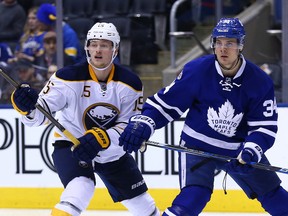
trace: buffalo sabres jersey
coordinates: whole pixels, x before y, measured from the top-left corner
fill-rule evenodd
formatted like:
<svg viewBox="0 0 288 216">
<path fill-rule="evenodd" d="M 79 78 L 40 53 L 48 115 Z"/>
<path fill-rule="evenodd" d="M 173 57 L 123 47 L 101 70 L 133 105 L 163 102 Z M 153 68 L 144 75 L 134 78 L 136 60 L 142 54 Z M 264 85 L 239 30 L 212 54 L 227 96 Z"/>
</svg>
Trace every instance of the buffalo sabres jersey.
<svg viewBox="0 0 288 216">
<path fill-rule="evenodd" d="M 187 111 L 185 122 L 181 135 L 181 139 L 185 146 L 235 157 L 238 149 L 243 142 L 252 142 L 258 144 L 265 151 L 273 145 L 277 130 L 277 107 L 274 95 L 274 90 L 272 81 L 268 75 L 255 65 L 248 61 L 247 62 L 241 54 L 242 63 L 240 68 L 234 77 L 225 77 L 222 72 L 219 64 L 215 59 L 214 55 L 207 55 L 187 63 L 176 79 L 168 86 L 162 89 L 154 95 L 148 98 L 143 108 L 143 114 L 151 117 L 156 122 L 156 129 L 160 128 L 183 115 Z"/>
<path fill-rule="evenodd" d="M 120 65 L 114 65 L 106 82 L 102 82 L 98 81 L 96 76 L 91 67 L 86 61 L 78 64 L 66 67 L 56 72 L 50 79 L 39 95 L 38 103 L 44 107 L 48 112 L 56 116 L 61 125 L 78 138 L 82 136 L 85 132 L 93 127 L 98 127 L 104 129 L 108 133 L 111 143 L 108 149 L 101 151 L 95 159 L 97 162 L 102 163 L 119 159 L 124 153 L 123 148 L 118 145 L 118 139 L 131 116 L 139 113 L 142 108 L 143 102 L 143 96 L 142 83 L 138 76 Z M 24 116 L 23 121 L 26 125 L 33 126 L 38 126 L 47 123 L 48 119 L 36 109 L 33 113 L 34 117 L 31 119 Z M 55 133 L 55 140 L 68 140 L 57 127 Z"/>
</svg>

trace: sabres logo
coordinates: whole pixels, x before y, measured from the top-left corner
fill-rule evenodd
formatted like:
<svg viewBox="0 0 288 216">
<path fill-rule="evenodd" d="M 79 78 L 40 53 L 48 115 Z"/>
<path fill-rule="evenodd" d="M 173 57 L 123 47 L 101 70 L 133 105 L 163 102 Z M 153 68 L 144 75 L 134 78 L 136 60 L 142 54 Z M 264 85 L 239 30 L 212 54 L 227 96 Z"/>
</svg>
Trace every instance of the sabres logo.
<svg viewBox="0 0 288 216">
<path fill-rule="evenodd" d="M 85 110 L 83 118 L 83 121 L 85 129 L 88 130 L 92 128 L 93 127 L 98 127 L 103 129 L 107 129 L 113 126 L 114 126 L 116 119 L 117 119 L 120 112 L 119 111 L 116 107 L 110 104 L 102 103 L 97 103 L 90 106 Z"/>
</svg>

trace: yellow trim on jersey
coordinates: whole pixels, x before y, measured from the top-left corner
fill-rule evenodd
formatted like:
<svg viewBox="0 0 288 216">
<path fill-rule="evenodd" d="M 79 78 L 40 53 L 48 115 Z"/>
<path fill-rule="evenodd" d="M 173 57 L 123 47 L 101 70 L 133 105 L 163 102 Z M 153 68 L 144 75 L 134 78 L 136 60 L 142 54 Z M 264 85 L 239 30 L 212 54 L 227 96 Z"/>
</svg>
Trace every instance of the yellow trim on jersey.
<svg viewBox="0 0 288 216">
<path fill-rule="evenodd" d="M 90 75 L 91 76 L 93 80 L 99 83 L 99 82 L 95 73 L 91 65 L 89 63 L 89 67 L 88 67 Z M 109 76 L 107 82 L 107 83 L 112 80 L 113 77 L 115 72 L 115 67 L 113 63 L 112 68 L 109 74 Z"/>
<path fill-rule="evenodd" d="M 111 81 L 114 76 L 115 71 L 115 67 L 113 63 L 112 68 L 109 75 L 107 82 L 107 83 Z"/>
<path fill-rule="evenodd" d="M 99 82 L 93 69 L 91 65 L 89 63 L 88 67 L 89 73 L 92 79 L 93 80 L 97 82 Z"/>
<path fill-rule="evenodd" d="M 6 187 L 2 187 L 0 190 L 0 208 L 34 208 L 51 209 L 59 202 L 59 198 L 64 189 L 60 188 L 22 188 L 16 187 L 12 188 Z M 242 190 L 229 190 L 227 195 L 224 194 L 223 190 L 214 190 L 210 201 L 204 209 L 204 212 L 252 212 L 263 213 L 264 211 L 256 200 L 249 200 Z M 96 188 L 97 191 L 93 197 L 88 207 L 91 210 L 127 210 L 119 203 L 113 203 L 113 202 L 106 188 Z M 154 199 L 158 208 L 163 211 L 170 206 L 173 200 L 180 191 L 177 189 L 149 189 L 149 192 Z"/>
</svg>

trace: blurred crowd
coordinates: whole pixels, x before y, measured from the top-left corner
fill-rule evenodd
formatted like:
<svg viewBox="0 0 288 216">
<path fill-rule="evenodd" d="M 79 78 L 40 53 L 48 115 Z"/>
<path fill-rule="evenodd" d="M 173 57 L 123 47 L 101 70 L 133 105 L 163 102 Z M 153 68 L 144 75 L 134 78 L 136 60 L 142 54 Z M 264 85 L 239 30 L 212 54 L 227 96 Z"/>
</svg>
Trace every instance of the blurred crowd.
<svg viewBox="0 0 288 216">
<path fill-rule="evenodd" d="M 63 62 L 64 66 L 86 60 L 84 49 L 83 50 L 87 32 L 96 21 L 114 22 L 121 36 L 121 41 L 124 41 L 121 46 L 119 56 L 116 61 L 128 66 L 135 64 L 157 64 L 157 54 L 159 50 L 167 50 L 165 42 L 169 30 L 168 25 L 169 15 L 171 7 L 176 0 L 157 0 L 157 4 L 153 1 L 141 0 L 109 0 L 97 1 L 91 0 L 83 1 L 77 0 L 77 4 L 72 7 L 72 0 L 63 0 Z M 19 83 L 26 82 L 40 90 L 49 78 L 57 69 L 56 13 L 55 0 L 0 0 L 0 67 Z M 196 24 L 200 23 L 205 23 L 214 12 L 215 8 L 214 0 L 192 0 L 184 3 L 177 12 L 178 30 L 191 31 Z M 223 1 L 223 6 L 225 14 L 236 14 L 252 3 L 254 0 L 245 0 L 241 1 L 233 0 L 228 1 Z M 0 104 L 10 104 L 10 97 L 13 87 L 0 76 Z M 153 20 L 155 15 L 163 14 L 160 24 L 161 28 Z M 152 7 L 151 1 L 155 3 Z M 67 3 L 71 3 L 68 8 Z M 157 35 L 157 29 L 160 30 Z M 89 4 L 93 1 L 93 5 Z"/>
<path fill-rule="evenodd" d="M 40 91 L 49 78 L 57 69 L 57 61 L 56 30 L 56 7 L 48 3 L 43 3 L 38 6 L 32 6 L 26 9 L 15 0 L 1 0 L 0 5 L 0 67 L 10 76 L 20 83 L 28 83 L 32 86 Z M 75 30 L 63 21 L 63 46 L 64 66 L 78 62 L 84 59 L 84 53 Z M 13 88 L 1 75 L 0 80 L 0 104 L 10 104 L 10 96 Z"/>
</svg>

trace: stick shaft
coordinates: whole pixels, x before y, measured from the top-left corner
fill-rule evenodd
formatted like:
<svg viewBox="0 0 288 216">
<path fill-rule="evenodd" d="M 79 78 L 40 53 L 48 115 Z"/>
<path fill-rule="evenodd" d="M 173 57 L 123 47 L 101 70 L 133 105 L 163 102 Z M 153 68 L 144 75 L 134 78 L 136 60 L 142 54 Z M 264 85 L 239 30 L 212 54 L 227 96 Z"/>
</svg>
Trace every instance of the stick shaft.
<svg viewBox="0 0 288 216">
<path fill-rule="evenodd" d="M 175 146 L 163 143 L 156 142 L 152 141 L 146 141 L 145 144 L 148 145 L 165 149 L 180 152 L 182 152 L 193 155 L 198 156 L 214 159 L 220 160 L 226 162 L 228 162 L 233 159 L 236 159 L 228 156 L 227 156 L 215 154 L 198 150 L 187 148 L 179 146 Z M 258 163 L 251 163 L 250 165 L 255 168 L 264 170 L 277 172 L 281 173 L 288 174 L 288 169 L 274 166 L 266 164 Z"/>
<path fill-rule="evenodd" d="M 66 129 L 48 112 L 43 108 L 40 104 L 36 103 L 35 106 L 42 114 L 50 120 L 52 124 L 56 126 L 69 140 L 73 143 L 75 147 L 80 144 L 79 140 Z M 20 85 L 2 69 L 0 67 L 0 74 L 13 86 L 17 89 Z"/>
</svg>

